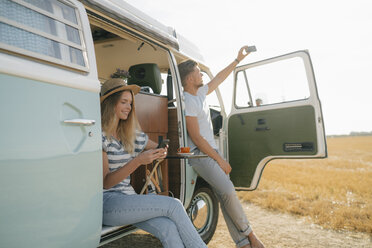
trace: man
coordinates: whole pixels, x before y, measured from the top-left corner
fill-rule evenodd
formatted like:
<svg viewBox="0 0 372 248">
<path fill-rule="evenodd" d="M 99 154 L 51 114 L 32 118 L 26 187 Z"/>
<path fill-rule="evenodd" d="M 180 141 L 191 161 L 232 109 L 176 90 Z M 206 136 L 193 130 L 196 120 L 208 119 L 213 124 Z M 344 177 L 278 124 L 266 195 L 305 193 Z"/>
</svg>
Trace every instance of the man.
<svg viewBox="0 0 372 248">
<path fill-rule="evenodd" d="M 219 200 L 224 217 L 231 236 L 237 247 L 242 247 L 263 248 L 264 246 L 259 239 L 255 236 L 245 215 L 242 207 L 236 194 L 234 186 L 229 177 L 231 170 L 230 164 L 222 158 L 218 151 L 214 138 L 208 106 L 205 101 L 206 95 L 212 92 L 223 82 L 239 63 L 243 59 L 249 54 L 244 51 L 249 47 L 245 46 L 240 49 L 237 58 L 225 68 L 221 71 L 207 84 L 203 86 L 202 74 L 196 62 L 189 60 L 178 65 L 182 83 L 184 89 L 187 131 L 188 131 L 188 142 L 190 149 L 196 154 L 203 153 L 209 156 L 206 158 L 189 160 L 195 171 L 205 180 L 211 185 Z"/>
<path fill-rule="evenodd" d="M 256 101 L 256 106 L 261 106 L 263 102 L 262 99 L 258 98 L 254 101 Z"/>
</svg>

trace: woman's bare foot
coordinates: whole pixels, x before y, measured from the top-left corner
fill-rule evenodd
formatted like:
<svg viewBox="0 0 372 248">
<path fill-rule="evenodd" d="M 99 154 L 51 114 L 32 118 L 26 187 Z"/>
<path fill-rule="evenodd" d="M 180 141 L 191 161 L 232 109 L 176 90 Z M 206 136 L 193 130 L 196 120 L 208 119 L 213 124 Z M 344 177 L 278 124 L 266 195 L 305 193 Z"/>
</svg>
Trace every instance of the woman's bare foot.
<svg viewBox="0 0 372 248">
<path fill-rule="evenodd" d="M 250 242 L 251 248 L 265 248 L 265 246 L 263 244 L 252 231 L 248 236 L 248 238 Z"/>
</svg>

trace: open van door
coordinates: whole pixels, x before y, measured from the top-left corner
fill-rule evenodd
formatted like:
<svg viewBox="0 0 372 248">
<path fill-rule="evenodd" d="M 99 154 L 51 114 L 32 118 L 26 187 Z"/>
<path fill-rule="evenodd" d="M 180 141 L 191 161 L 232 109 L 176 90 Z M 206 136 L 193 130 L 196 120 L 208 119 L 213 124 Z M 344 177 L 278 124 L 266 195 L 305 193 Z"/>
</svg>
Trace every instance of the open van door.
<svg viewBox="0 0 372 248">
<path fill-rule="evenodd" d="M 321 106 L 317 91 L 313 69 L 309 53 L 305 50 L 296 52 L 238 67 L 234 70 L 234 88 L 232 110 L 227 120 L 225 129 L 227 133 L 228 153 L 228 160 L 232 167 L 231 179 L 238 190 L 253 190 L 257 188 L 262 173 L 265 166 L 270 160 L 280 158 L 323 158 L 327 157 L 325 134 Z"/>
</svg>

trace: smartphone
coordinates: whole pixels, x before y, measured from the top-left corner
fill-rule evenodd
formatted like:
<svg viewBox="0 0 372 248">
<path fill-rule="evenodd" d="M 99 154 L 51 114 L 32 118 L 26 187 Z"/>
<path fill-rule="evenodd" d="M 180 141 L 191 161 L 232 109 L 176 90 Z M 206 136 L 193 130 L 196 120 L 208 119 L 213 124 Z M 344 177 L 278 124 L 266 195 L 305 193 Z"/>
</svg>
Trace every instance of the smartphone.
<svg viewBox="0 0 372 248">
<path fill-rule="evenodd" d="M 162 140 L 159 144 L 157 148 L 164 148 L 168 145 L 170 140 L 168 139 L 162 139 Z"/>
<path fill-rule="evenodd" d="M 249 52 L 256 52 L 257 51 L 256 46 L 248 46 L 248 48 L 244 50 L 248 53 Z"/>
</svg>

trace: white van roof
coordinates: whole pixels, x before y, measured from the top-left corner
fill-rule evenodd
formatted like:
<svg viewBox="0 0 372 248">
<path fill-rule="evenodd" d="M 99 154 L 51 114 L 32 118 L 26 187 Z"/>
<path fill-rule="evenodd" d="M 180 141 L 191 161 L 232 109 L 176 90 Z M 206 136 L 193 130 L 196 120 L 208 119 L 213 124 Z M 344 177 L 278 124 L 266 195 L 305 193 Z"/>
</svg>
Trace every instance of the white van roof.
<svg viewBox="0 0 372 248">
<path fill-rule="evenodd" d="M 197 61 L 203 63 L 204 59 L 199 50 L 195 45 L 184 37 L 176 33 L 175 29 L 165 25 L 124 1 L 122 0 L 78 0 L 86 6 L 115 20 L 140 32 L 145 34 L 162 43 L 171 47 L 180 53 Z M 95 13 L 90 13 L 88 8 L 88 13 L 93 14 Z"/>
</svg>

